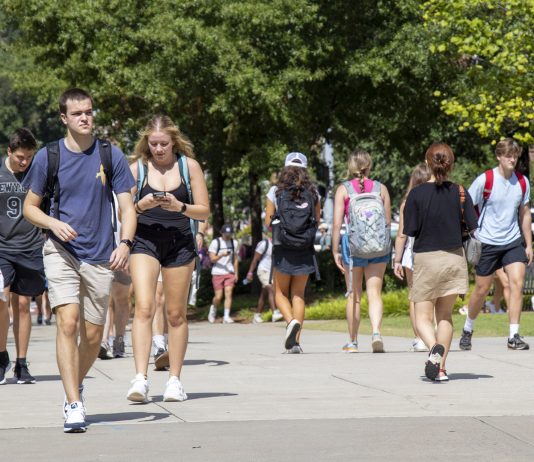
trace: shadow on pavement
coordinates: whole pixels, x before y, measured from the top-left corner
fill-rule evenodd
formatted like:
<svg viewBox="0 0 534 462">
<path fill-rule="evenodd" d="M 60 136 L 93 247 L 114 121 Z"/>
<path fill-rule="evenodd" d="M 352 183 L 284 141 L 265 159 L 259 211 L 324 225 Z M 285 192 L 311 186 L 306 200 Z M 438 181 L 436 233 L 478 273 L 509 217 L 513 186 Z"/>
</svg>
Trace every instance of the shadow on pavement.
<svg viewBox="0 0 534 462">
<path fill-rule="evenodd" d="M 34 376 L 37 382 L 56 381 L 61 381 L 61 376 L 59 375 L 36 375 Z M 95 377 L 90 376 L 86 376 L 87 377 L 83 380 L 92 379 Z"/>
<path fill-rule="evenodd" d="M 200 365 L 208 364 L 211 366 L 217 366 L 228 365 L 229 363 L 230 362 L 215 360 L 210 360 L 201 359 L 197 360 L 184 360 L 184 365 L 191 365 L 189 366 Z"/>
<path fill-rule="evenodd" d="M 450 373 L 452 374 L 448 374 L 450 380 L 475 380 L 489 378 L 494 378 L 494 376 L 490 375 L 481 374 L 463 373 Z"/>
<path fill-rule="evenodd" d="M 134 412 L 118 412 L 120 413 L 100 414 L 92 414 L 87 417 L 87 421 L 89 424 L 107 422 L 116 422 L 138 420 L 142 423 L 152 422 L 160 420 L 171 417 L 171 415 L 167 413 Z"/>
<path fill-rule="evenodd" d="M 221 393 L 213 392 L 209 393 L 187 393 L 188 398 L 187 401 L 198 399 L 212 398 L 230 396 L 239 396 L 235 393 L 219 392 Z M 153 402 L 163 402 L 163 395 L 155 395 L 151 397 Z"/>
</svg>

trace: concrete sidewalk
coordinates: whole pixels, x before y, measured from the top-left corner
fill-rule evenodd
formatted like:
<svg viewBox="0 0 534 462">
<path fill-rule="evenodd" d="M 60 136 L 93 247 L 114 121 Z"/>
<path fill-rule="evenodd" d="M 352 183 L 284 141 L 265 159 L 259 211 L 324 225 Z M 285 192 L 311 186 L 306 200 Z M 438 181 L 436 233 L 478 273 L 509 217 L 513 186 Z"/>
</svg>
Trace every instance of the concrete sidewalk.
<svg viewBox="0 0 534 462">
<path fill-rule="evenodd" d="M 448 359 L 449 383 L 431 383 L 423 377 L 425 354 L 409 352 L 410 339 L 385 337 L 386 354 L 371 354 L 370 337 L 360 337 L 360 354 L 341 353 L 346 334 L 304 330 L 302 338 L 303 355 L 282 355 L 283 324 L 231 325 L 197 323 L 190 326 L 190 342 L 181 379 L 190 399 L 182 403 L 163 403 L 162 398 L 167 372 L 149 372 L 151 403 L 143 405 L 129 402 L 124 398 L 134 373 L 133 358 L 97 361 L 85 383 L 89 428 L 86 434 L 63 435 L 61 409 L 63 394 L 55 360 L 55 326 L 34 326 L 29 356 L 30 370 L 39 382 L 34 385 L 18 385 L 10 383 L 0 387 L 0 447 L 10 460 L 71 460 L 81 461 L 108 460 L 260 461 L 387 460 L 534 460 L 534 351 L 508 351 L 504 338 L 474 338 L 472 352 L 453 351 Z M 14 357 L 14 344 L 7 347 Z"/>
</svg>

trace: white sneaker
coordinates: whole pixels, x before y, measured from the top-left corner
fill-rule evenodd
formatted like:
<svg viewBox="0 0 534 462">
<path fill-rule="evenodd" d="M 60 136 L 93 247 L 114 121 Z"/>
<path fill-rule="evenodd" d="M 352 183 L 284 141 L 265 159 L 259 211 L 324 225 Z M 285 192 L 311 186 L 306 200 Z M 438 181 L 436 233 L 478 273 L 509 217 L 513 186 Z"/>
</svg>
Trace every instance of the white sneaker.
<svg viewBox="0 0 534 462">
<path fill-rule="evenodd" d="M 84 391 L 84 386 L 83 384 L 79 386 L 79 393 L 80 399 L 84 413 L 86 413 L 86 405 L 83 393 Z M 63 410 L 63 416 L 65 420 L 67 417 L 69 406 L 66 395 L 64 395 Z"/>
<path fill-rule="evenodd" d="M 180 381 L 176 376 L 171 376 L 167 382 L 165 391 L 162 399 L 166 402 L 181 402 L 187 400 L 187 395 L 184 390 L 183 386 Z"/>
<path fill-rule="evenodd" d="M 288 324 L 286 328 L 285 347 L 286 350 L 291 350 L 295 346 L 297 342 L 296 338 L 299 331 L 301 327 L 300 323 L 295 319 L 292 319 Z"/>
<path fill-rule="evenodd" d="M 78 433 L 85 432 L 87 428 L 85 421 L 85 413 L 81 402 L 73 402 L 68 405 L 67 415 L 64 424 L 64 433 Z"/>
<path fill-rule="evenodd" d="M 226 315 L 223 319 L 223 323 L 226 324 L 230 324 L 235 322 L 231 317 L 227 316 Z"/>
<path fill-rule="evenodd" d="M 147 403 L 149 401 L 148 397 L 148 393 L 149 389 L 148 381 L 143 374 L 137 374 L 133 380 L 131 381 L 132 385 L 128 391 L 127 398 L 129 400 L 135 402 Z"/>
<path fill-rule="evenodd" d="M 211 305 L 209 310 L 208 319 L 209 323 L 213 323 L 215 322 L 217 310 L 216 310 L 215 306 Z"/>
<path fill-rule="evenodd" d="M 253 323 L 262 323 L 264 322 L 260 313 L 256 313 L 254 314 Z"/>
<path fill-rule="evenodd" d="M 276 322 L 281 320 L 283 317 L 282 313 L 277 309 L 273 311 L 272 318 L 272 322 Z"/>
<path fill-rule="evenodd" d="M 428 349 L 424 343 L 420 338 L 416 337 L 417 338 L 414 338 L 412 342 L 412 346 L 411 350 L 415 352 L 423 352 L 428 351 Z"/>
</svg>

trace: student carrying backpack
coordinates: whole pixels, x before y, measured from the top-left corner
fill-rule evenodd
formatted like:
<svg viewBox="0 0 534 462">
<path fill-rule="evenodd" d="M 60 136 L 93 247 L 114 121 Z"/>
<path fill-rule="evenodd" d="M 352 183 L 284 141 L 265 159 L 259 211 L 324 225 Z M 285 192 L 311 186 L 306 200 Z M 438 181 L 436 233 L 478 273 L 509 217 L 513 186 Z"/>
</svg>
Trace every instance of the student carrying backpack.
<svg viewBox="0 0 534 462">
<path fill-rule="evenodd" d="M 296 354 L 302 353 L 299 334 L 304 318 L 304 291 L 309 275 L 315 272 L 317 279 L 319 275 L 313 246 L 320 216 L 319 197 L 307 171 L 307 159 L 303 154 L 294 152 L 286 156 L 285 166 L 281 172 L 277 185 L 272 187 L 267 194 L 265 224 L 272 227 L 273 235 L 273 262 L 272 266 L 276 303 L 288 325 L 286 331 L 285 347 L 287 353 Z"/>
</svg>

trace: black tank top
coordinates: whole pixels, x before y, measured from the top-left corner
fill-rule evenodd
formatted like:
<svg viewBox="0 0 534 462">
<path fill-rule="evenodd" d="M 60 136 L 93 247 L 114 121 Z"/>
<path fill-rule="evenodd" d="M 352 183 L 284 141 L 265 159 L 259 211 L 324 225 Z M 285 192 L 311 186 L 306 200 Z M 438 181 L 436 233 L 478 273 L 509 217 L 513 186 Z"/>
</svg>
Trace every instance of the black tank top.
<svg viewBox="0 0 534 462">
<path fill-rule="evenodd" d="M 191 235 L 190 221 L 188 217 L 178 212 L 170 211 L 164 209 L 158 206 L 142 213 L 138 218 L 138 225 L 145 228 L 149 227 L 153 229 L 172 232 L 177 232 L 183 235 Z M 167 194 L 172 194 L 178 201 L 190 204 L 186 186 L 182 180 L 179 187 L 172 191 L 167 192 Z M 141 189 L 140 199 L 151 193 L 158 192 L 154 189 L 148 183 Z"/>
</svg>

